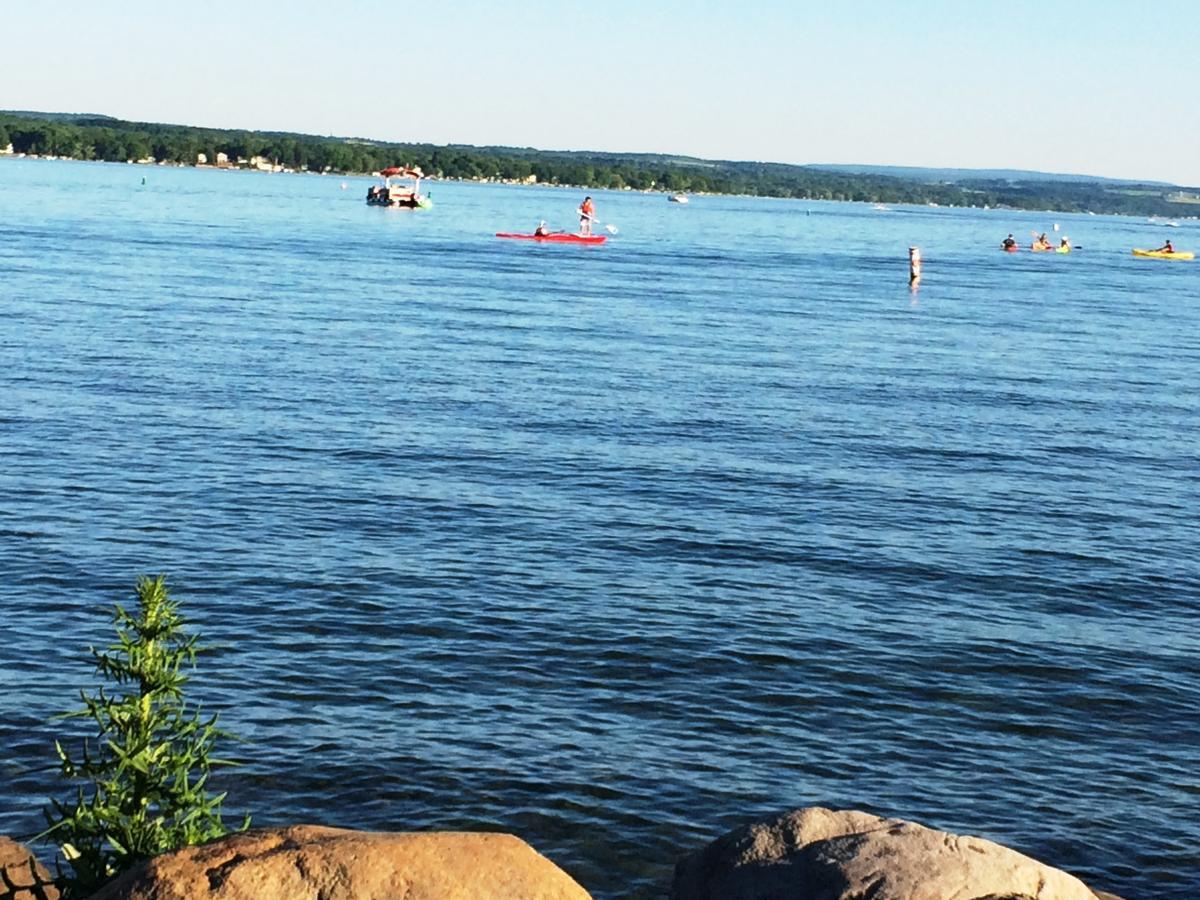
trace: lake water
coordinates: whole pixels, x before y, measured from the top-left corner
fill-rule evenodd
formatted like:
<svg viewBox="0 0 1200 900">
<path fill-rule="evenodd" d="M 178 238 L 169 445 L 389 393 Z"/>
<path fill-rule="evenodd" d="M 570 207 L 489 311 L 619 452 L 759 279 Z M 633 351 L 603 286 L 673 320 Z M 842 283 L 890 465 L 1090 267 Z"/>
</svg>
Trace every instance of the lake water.
<svg viewBox="0 0 1200 900">
<path fill-rule="evenodd" d="M 385 211 L 362 203 L 368 180 L 0 159 L 0 833 L 29 837 L 56 782 L 50 717 L 93 681 L 86 650 L 109 639 L 106 608 L 130 599 L 137 574 L 164 572 L 215 652 L 196 670 L 193 691 L 247 742 L 224 747 L 246 766 L 221 778 L 231 812 L 253 811 L 257 825 L 305 821 L 373 829 L 504 829 L 525 838 L 600 897 L 660 897 L 678 856 L 756 815 L 815 803 L 864 809 L 1001 841 L 1128 897 L 1195 897 L 1200 885 L 1200 578 L 1196 534 L 1200 486 L 1200 264 L 1133 260 L 1131 246 L 1200 249 L 1200 224 L 1165 230 L 1136 219 L 701 197 L 682 207 L 660 196 L 596 192 L 599 217 L 620 230 L 603 248 L 496 241 L 492 232 L 573 226 L 582 191 L 432 183 L 431 212 Z M 1083 249 L 1067 257 L 999 253 L 999 240 L 1058 225 Z M 907 287 L 907 246 L 922 246 L 926 277 L 915 294 Z"/>
</svg>

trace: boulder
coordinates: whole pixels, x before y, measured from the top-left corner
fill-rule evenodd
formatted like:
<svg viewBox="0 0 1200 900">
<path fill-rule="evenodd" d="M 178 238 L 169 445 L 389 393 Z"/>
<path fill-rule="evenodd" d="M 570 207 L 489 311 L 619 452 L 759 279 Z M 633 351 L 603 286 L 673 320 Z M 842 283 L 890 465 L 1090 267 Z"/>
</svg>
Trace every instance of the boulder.
<svg viewBox="0 0 1200 900">
<path fill-rule="evenodd" d="M 6 837 L 0 836 L 0 900 L 58 900 L 60 893 L 53 883 L 49 873 L 24 846 Z"/>
<path fill-rule="evenodd" d="M 311 897 L 323 900 L 480 900 L 524 898 L 531 900 L 583 900 L 591 896 L 564 872 L 517 837 L 497 833 L 372 833 L 316 826 L 300 825 L 280 828 L 256 829 L 159 856 L 113 881 L 94 896 L 93 900 L 288 900 Z"/>
<path fill-rule="evenodd" d="M 733 830 L 677 864 L 671 900 L 942 900 L 1097 900 L 1097 896 L 1080 880 L 991 841 L 946 833 L 901 820 L 881 818 L 867 813 L 811 807 L 782 814 Z"/>
</svg>

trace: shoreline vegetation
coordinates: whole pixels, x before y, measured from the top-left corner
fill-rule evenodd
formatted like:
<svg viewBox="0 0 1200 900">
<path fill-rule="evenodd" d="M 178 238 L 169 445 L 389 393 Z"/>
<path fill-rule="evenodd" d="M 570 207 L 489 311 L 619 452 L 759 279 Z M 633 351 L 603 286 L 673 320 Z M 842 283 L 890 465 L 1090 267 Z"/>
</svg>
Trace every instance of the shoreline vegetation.
<svg viewBox="0 0 1200 900">
<path fill-rule="evenodd" d="M 185 629 L 187 624 L 162 575 L 137 579 L 135 607 L 113 606 L 112 621 L 117 639 L 104 650 L 91 649 L 96 674 L 106 683 L 93 692 L 80 691 L 82 706 L 57 718 L 86 720 L 92 724 L 65 741 L 54 741 L 61 776 L 74 787 L 74 797 L 52 798 L 44 813 L 48 828 L 34 839 L 57 843 L 71 873 L 60 873 L 57 884 L 68 898 L 90 896 L 116 876 L 157 855 L 221 838 L 231 832 L 222 819 L 223 794 L 213 793 L 207 785 L 213 768 L 234 763 L 216 758 L 213 750 L 219 738 L 232 737 L 218 727 L 218 717 L 207 713 L 183 695 L 198 655 L 210 649 Z M 247 815 L 240 830 L 245 832 L 251 821 Z"/>
<path fill-rule="evenodd" d="M 0 111 L 0 155 L 332 175 L 366 175 L 394 165 L 416 166 L 435 179 L 669 193 L 714 194 L 898 204 L 1189 218 L 1200 212 L 1200 191 L 1170 185 L 1067 177 L 986 177 L 986 173 L 965 173 L 949 178 L 933 169 L 927 179 L 776 163 L 705 160 L 682 156 L 390 142 L 278 132 L 245 131 L 126 121 L 98 115 Z"/>
</svg>

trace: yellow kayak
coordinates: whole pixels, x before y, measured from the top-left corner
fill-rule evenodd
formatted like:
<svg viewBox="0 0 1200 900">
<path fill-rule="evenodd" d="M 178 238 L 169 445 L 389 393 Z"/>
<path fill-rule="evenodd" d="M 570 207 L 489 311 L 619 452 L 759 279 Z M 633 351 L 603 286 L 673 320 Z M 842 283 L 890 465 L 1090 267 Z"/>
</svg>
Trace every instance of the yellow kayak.
<svg viewBox="0 0 1200 900">
<path fill-rule="evenodd" d="M 1177 251 L 1170 253 L 1156 250 L 1134 249 L 1132 252 L 1134 256 L 1139 257 L 1162 259 L 1189 260 L 1194 260 L 1195 254 L 1189 251 Z"/>
</svg>

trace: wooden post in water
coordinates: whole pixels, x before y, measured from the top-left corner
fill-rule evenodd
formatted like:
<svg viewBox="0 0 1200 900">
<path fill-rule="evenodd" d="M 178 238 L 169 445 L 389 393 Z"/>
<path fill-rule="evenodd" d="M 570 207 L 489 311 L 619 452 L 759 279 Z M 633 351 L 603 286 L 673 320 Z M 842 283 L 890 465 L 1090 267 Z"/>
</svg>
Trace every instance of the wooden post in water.
<svg viewBox="0 0 1200 900">
<path fill-rule="evenodd" d="M 910 285 L 919 282 L 921 275 L 921 258 L 919 246 L 909 246 L 909 263 Z"/>
</svg>

